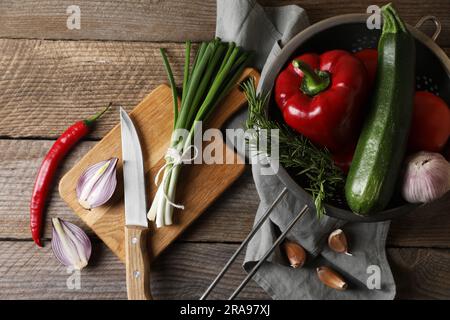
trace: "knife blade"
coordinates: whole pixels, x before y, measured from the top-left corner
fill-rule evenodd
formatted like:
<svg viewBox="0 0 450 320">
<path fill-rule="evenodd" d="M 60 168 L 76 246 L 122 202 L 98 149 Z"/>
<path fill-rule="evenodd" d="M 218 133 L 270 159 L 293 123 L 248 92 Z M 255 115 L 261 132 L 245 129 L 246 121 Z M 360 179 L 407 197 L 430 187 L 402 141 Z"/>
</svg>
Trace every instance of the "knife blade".
<svg viewBox="0 0 450 320">
<path fill-rule="evenodd" d="M 150 263 L 147 248 L 147 243 L 148 223 L 146 215 L 145 177 L 142 151 L 135 125 L 124 109 L 120 108 L 121 137 L 122 145 L 122 154 L 124 189 L 125 227 L 126 276 L 127 290 L 127 295 L 129 300 L 148 300 L 152 299 L 150 291 Z"/>
</svg>

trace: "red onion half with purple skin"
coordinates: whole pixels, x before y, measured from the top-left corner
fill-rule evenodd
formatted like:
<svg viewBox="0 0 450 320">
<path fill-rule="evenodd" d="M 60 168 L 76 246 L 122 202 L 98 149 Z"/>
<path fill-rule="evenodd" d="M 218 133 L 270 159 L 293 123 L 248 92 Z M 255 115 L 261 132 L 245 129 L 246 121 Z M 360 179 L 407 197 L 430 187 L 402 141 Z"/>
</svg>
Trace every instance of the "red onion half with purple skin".
<svg viewBox="0 0 450 320">
<path fill-rule="evenodd" d="M 111 158 L 111 159 L 99 162 L 89 167 L 79 178 L 76 188 L 77 197 L 79 202 L 82 207 L 89 210 L 93 208 L 98 207 L 106 203 L 113 195 L 117 185 L 116 170 L 118 159 L 116 158 Z"/>
<path fill-rule="evenodd" d="M 80 270 L 87 266 L 92 250 L 91 242 L 85 232 L 80 228 L 72 223 L 64 221 L 58 218 L 53 218 L 52 221 L 53 227 L 53 231 L 51 244 L 53 252 L 58 261 L 65 266 L 72 267 L 76 270 Z"/>
</svg>

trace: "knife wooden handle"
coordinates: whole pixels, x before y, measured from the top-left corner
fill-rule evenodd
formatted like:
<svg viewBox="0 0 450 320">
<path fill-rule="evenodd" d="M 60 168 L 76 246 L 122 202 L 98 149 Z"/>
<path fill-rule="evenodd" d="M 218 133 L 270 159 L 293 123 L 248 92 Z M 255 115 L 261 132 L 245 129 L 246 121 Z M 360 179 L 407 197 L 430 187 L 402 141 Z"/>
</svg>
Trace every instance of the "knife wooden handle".
<svg viewBox="0 0 450 320">
<path fill-rule="evenodd" d="M 150 262 L 147 249 L 147 238 L 148 228 L 136 226 L 125 226 L 125 240 L 126 262 L 126 273 L 127 295 L 129 300 L 152 300 L 150 288 Z"/>
</svg>

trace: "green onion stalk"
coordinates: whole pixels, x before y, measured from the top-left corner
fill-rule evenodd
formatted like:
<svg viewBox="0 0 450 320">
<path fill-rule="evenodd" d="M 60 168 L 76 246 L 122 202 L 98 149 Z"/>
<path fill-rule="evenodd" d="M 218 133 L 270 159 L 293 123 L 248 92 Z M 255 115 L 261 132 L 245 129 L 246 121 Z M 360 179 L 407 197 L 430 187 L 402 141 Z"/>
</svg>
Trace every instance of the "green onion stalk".
<svg viewBox="0 0 450 320">
<path fill-rule="evenodd" d="M 181 100 L 180 104 L 172 70 L 164 49 L 160 49 L 170 85 L 172 90 L 174 119 L 173 128 L 174 129 L 168 151 L 165 157 L 165 165 L 161 171 L 162 179 L 158 175 L 154 182 L 158 184 L 158 189 L 148 215 L 149 219 L 156 222 L 156 226 L 160 227 L 172 224 L 173 208 L 185 209 L 182 205 L 175 204 L 176 189 L 181 169 L 181 164 L 196 157 L 196 150 L 192 143 L 198 124 L 206 120 L 211 114 L 220 102 L 236 84 L 251 57 L 250 53 L 232 43 L 226 43 L 217 38 L 209 42 L 202 42 L 193 61 L 192 67 L 190 64 L 192 47 L 190 41 L 186 42 L 184 69 Z M 195 155 L 191 155 L 193 149 Z M 187 155 L 191 158 L 186 159 Z"/>
</svg>

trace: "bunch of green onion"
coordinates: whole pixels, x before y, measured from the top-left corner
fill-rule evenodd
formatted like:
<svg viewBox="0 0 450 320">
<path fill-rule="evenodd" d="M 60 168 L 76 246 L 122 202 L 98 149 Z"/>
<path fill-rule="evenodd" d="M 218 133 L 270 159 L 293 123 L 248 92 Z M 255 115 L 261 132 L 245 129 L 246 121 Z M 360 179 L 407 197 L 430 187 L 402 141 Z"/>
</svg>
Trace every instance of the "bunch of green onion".
<svg viewBox="0 0 450 320">
<path fill-rule="evenodd" d="M 171 139 L 169 150 L 174 151 L 180 156 L 190 154 L 192 149 L 192 142 L 198 122 L 205 121 L 219 103 L 235 85 L 250 60 L 250 53 L 232 43 L 225 43 L 218 39 L 207 42 L 201 43 L 191 68 L 190 66 L 191 43 L 186 41 L 184 72 L 182 88 L 181 102 L 179 107 L 177 90 L 171 68 L 165 50 L 160 49 L 172 91 L 173 99 L 174 125 L 174 132 Z M 173 207 L 181 208 L 182 206 L 174 204 L 176 193 L 176 189 L 181 167 L 168 152 L 165 158 L 166 164 L 162 178 L 148 215 L 149 220 L 156 221 L 156 226 L 159 227 L 172 224 Z M 190 133 L 183 137 L 175 132 L 180 129 L 185 129 Z"/>
</svg>

